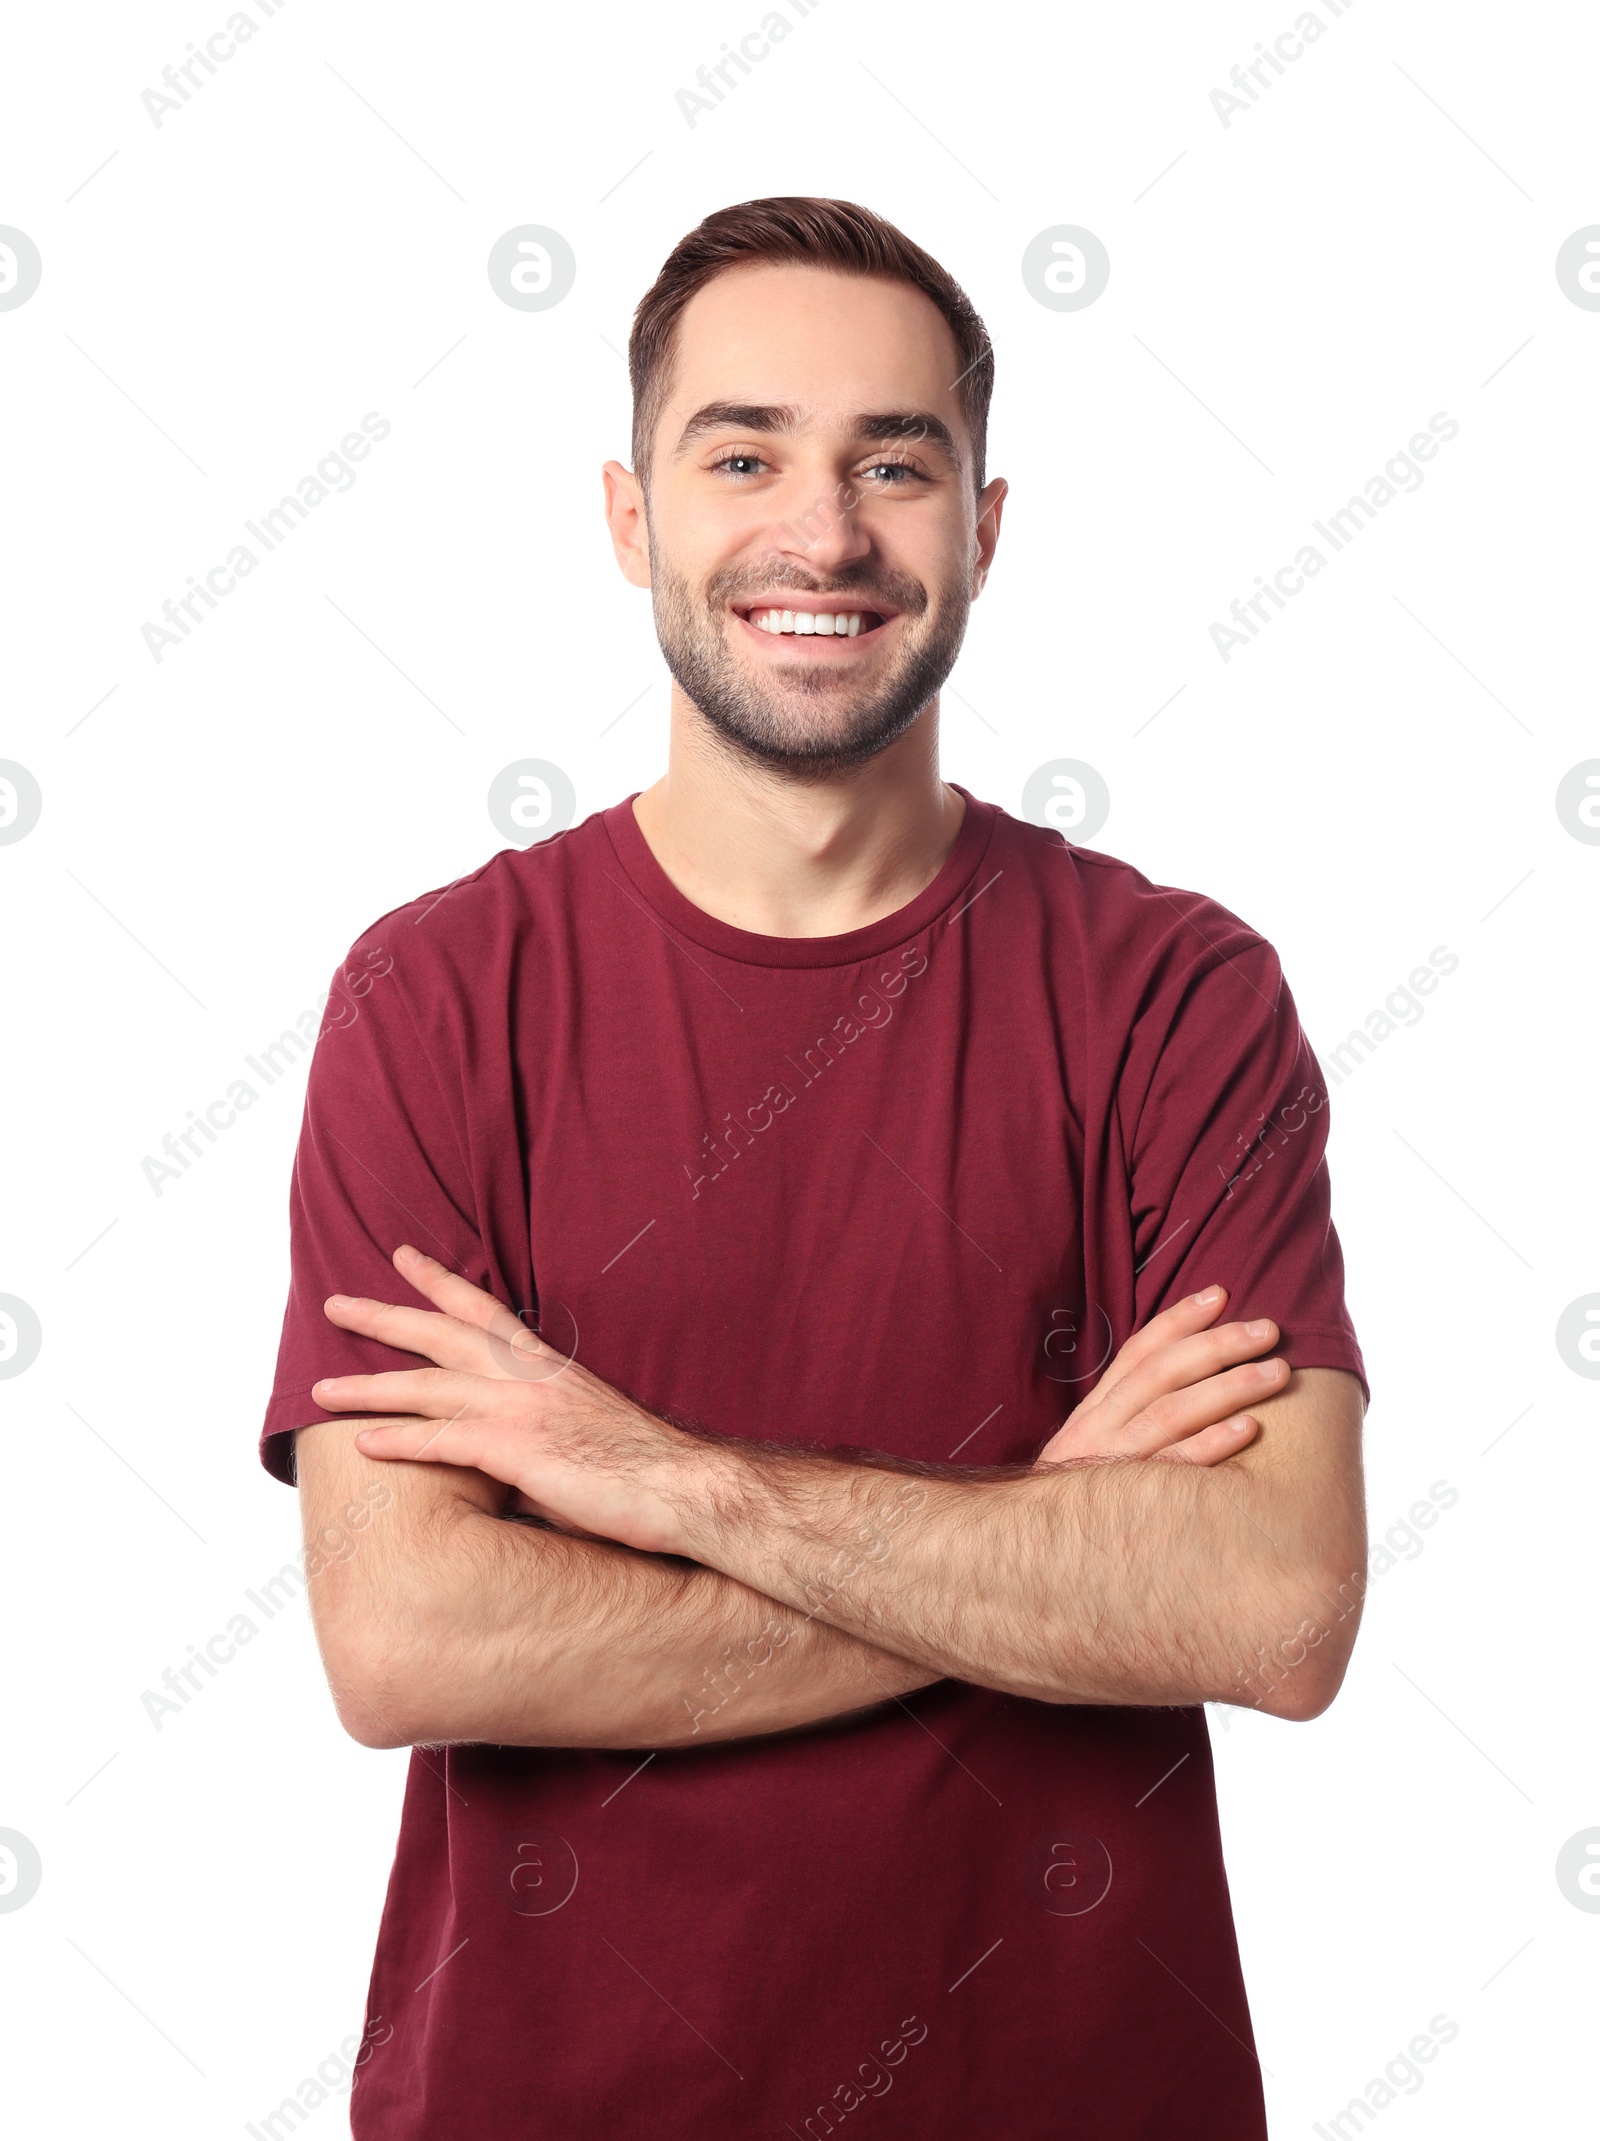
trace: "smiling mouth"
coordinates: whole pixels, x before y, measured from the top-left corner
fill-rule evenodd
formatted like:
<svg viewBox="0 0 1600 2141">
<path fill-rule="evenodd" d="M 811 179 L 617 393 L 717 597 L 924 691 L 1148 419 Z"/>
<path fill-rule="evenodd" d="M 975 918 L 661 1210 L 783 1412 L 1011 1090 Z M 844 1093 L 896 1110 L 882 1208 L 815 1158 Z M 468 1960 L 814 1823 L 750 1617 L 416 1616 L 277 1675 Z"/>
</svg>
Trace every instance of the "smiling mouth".
<svg viewBox="0 0 1600 2141">
<path fill-rule="evenodd" d="M 792 608 L 766 603 L 734 605 L 736 615 L 753 628 L 773 636 L 799 636 L 823 638 L 860 638 L 880 630 L 889 620 L 888 614 L 858 605 Z"/>
</svg>

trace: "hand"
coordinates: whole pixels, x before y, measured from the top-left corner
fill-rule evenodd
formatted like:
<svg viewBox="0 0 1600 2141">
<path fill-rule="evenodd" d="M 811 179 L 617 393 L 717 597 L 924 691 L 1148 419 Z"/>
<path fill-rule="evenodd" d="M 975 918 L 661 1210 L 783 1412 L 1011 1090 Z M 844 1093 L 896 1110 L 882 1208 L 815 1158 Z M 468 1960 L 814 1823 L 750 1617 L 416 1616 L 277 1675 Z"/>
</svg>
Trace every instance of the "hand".
<svg viewBox="0 0 1600 2141">
<path fill-rule="evenodd" d="M 326 1378 L 313 1385 L 312 1398 L 326 1410 L 391 1414 L 359 1431 L 356 1444 L 368 1457 L 471 1467 L 511 1487 L 518 1507 L 557 1520 L 565 1529 L 655 1552 L 681 1552 L 679 1510 L 710 1462 L 707 1447 L 638 1406 L 530 1331 L 502 1303 L 415 1249 L 404 1245 L 393 1254 L 396 1269 L 439 1313 L 346 1296 L 330 1296 L 324 1311 L 332 1322 L 433 1363 L 410 1370 Z"/>
<path fill-rule="evenodd" d="M 1216 1286 L 1184 1299 L 1155 1317 L 1123 1346 L 1098 1383 L 1040 1451 L 1038 1465 L 1094 1458 L 1160 1458 L 1214 1467 L 1247 1446 L 1259 1432 L 1259 1423 L 1239 1408 L 1281 1390 L 1292 1372 L 1284 1359 L 1254 1360 L 1280 1333 L 1271 1319 L 1210 1328 L 1226 1301 L 1226 1289 Z"/>
</svg>

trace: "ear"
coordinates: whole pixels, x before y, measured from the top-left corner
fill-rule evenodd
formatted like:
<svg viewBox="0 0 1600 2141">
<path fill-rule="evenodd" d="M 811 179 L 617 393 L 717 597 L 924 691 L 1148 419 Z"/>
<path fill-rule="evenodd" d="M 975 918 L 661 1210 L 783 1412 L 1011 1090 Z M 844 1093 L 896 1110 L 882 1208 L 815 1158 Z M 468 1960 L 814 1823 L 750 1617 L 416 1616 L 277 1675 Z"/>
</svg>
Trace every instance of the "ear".
<svg viewBox="0 0 1600 2141">
<path fill-rule="evenodd" d="M 602 470 L 606 517 L 616 557 L 625 578 L 634 586 L 648 588 L 651 584 L 648 530 L 642 484 L 634 473 L 614 460 L 605 464 Z"/>
<path fill-rule="evenodd" d="M 998 541 L 1003 505 L 1008 489 L 1005 479 L 996 478 L 987 484 L 978 499 L 975 535 L 975 551 L 972 584 L 972 598 L 976 599 L 985 585 Z"/>
</svg>

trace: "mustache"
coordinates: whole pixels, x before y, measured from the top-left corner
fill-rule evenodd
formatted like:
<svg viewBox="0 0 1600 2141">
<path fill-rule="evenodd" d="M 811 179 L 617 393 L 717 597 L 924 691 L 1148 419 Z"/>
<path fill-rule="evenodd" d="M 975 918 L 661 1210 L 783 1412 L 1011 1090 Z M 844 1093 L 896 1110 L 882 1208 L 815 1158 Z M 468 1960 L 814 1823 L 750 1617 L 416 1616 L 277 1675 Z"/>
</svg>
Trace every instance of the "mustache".
<svg viewBox="0 0 1600 2141">
<path fill-rule="evenodd" d="M 776 561 L 766 568 L 739 567 L 714 574 L 704 586 L 707 604 L 717 608 L 762 594 L 785 591 L 817 597 L 848 596 L 870 605 L 879 596 L 888 606 L 908 615 L 919 615 L 928 607 L 928 592 L 922 583 L 906 573 L 861 570 L 829 576 L 808 575 L 790 563 Z"/>
</svg>

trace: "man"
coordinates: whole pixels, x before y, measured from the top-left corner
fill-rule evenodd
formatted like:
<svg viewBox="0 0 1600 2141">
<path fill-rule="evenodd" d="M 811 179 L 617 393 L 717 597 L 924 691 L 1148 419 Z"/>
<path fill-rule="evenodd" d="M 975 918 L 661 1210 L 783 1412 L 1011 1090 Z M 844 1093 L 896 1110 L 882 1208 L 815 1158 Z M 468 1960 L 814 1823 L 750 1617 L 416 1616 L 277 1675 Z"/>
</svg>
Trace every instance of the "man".
<svg viewBox="0 0 1600 2141">
<path fill-rule="evenodd" d="M 1270 945 L 1218 905 L 1018 821 L 937 777 L 937 699 L 994 556 L 1006 486 L 982 466 L 992 363 L 980 321 L 947 273 L 888 224 L 849 203 L 786 198 L 721 211 L 681 243 L 639 309 L 633 334 L 634 468 L 606 467 L 606 512 L 623 575 L 650 590 L 673 686 L 670 770 L 651 789 L 390 914 L 358 940 L 312 1069 L 292 1200 L 293 1285 L 262 1452 L 303 1497 L 316 1626 L 341 1720 L 366 1745 L 416 1747 L 374 1973 L 353 2128 L 369 2141 L 632 2135 L 908 2135 L 1247 2137 L 1263 2133 L 1260 2082 L 1231 1923 L 1201 1703 L 1226 1700 L 1309 1719 L 1333 1699 L 1355 1634 L 1365 1556 L 1358 1450 L 1365 1385 L 1329 1214 L 1325 1095 Z"/>
</svg>

